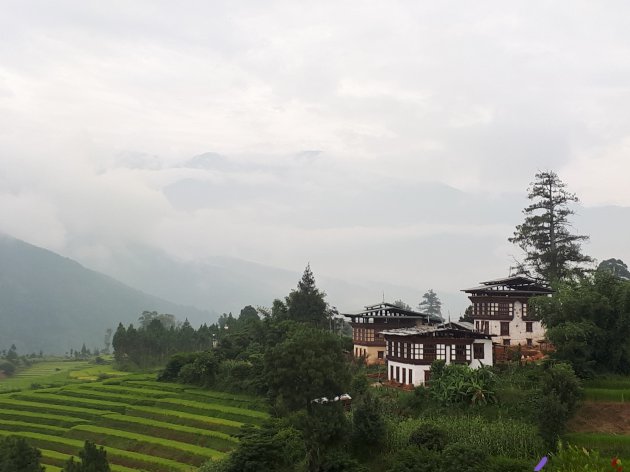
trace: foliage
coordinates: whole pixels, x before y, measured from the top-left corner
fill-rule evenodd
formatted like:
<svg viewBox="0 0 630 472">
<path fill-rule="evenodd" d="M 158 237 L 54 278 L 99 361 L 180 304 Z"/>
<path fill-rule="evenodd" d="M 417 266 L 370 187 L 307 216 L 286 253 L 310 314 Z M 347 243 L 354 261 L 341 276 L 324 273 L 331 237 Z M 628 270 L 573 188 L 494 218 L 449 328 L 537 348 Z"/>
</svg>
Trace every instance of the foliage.
<svg viewBox="0 0 630 472">
<path fill-rule="evenodd" d="M 4 438 L 0 438 L 0 472 L 43 472 L 44 468 L 40 464 L 41 451 L 29 445 L 24 438 L 13 436 L 9 436 Z"/>
<path fill-rule="evenodd" d="M 367 472 L 367 469 L 351 456 L 345 452 L 337 450 L 333 450 L 324 456 L 316 472 Z"/>
<path fill-rule="evenodd" d="M 294 327 L 283 341 L 265 351 L 264 365 L 266 378 L 270 389 L 270 393 L 277 406 L 291 411 L 303 408 L 310 410 L 313 400 L 323 397 L 332 398 L 348 390 L 349 379 L 348 366 L 344 357 L 339 338 L 335 335 L 304 325 Z"/>
<path fill-rule="evenodd" d="M 477 405 L 491 403 L 496 401 L 496 395 L 493 389 L 495 382 L 494 375 L 489 368 L 485 367 L 477 369 L 472 369 L 465 365 L 451 364 L 439 368 L 439 364 L 435 364 L 434 373 L 435 377 L 432 376 L 429 388 L 433 397 L 440 402 L 446 404 L 460 403 Z"/>
<path fill-rule="evenodd" d="M 436 293 L 430 288 L 426 293 L 423 294 L 422 301 L 419 303 L 418 308 L 422 313 L 426 313 L 432 315 L 441 316 L 441 306 L 442 304 Z"/>
<path fill-rule="evenodd" d="M 600 263 L 597 268 L 597 271 L 606 271 L 610 273 L 615 276 L 624 280 L 630 280 L 630 270 L 628 270 L 628 266 L 621 259 L 617 259 L 611 258 L 612 259 L 605 260 Z"/>
<path fill-rule="evenodd" d="M 494 456 L 488 457 L 488 462 L 486 470 L 488 472 L 528 472 L 532 470 L 531 464 L 531 460 L 523 459 L 515 459 L 510 457 Z"/>
<path fill-rule="evenodd" d="M 225 462 L 221 472 L 289 472 L 300 470 L 300 465 L 305 459 L 304 445 L 299 431 L 276 420 L 265 423 L 262 428 L 245 427 L 241 435 L 239 448 L 234 451 Z"/>
<path fill-rule="evenodd" d="M 107 458 L 107 454 L 103 447 L 98 448 L 95 444 L 90 441 L 86 441 L 83 450 L 79 451 L 79 456 L 82 462 L 75 462 L 72 456 L 65 465 L 63 471 L 66 472 L 111 472 Z"/>
<path fill-rule="evenodd" d="M 576 275 L 584 274 L 583 264 L 593 261 L 590 257 L 581 254 L 581 242 L 588 240 L 588 236 L 572 234 L 570 230 L 571 225 L 568 217 L 575 212 L 569 208 L 569 203 L 575 203 L 579 201 L 577 197 L 566 190 L 566 186 L 554 171 L 545 171 L 535 174 L 535 181 L 530 184 L 528 196 L 532 203 L 524 209 L 525 219 L 523 223 L 517 226 L 513 236 L 508 240 L 518 245 L 525 253 L 525 261 L 532 270 L 545 280 L 555 281 Z"/>
<path fill-rule="evenodd" d="M 10 376 L 14 374 L 16 370 L 16 367 L 14 363 L 10 361 L 6 360 L 0 360 L 0 372 L 7 376 Z"/>
<path fill-rule="evenodd" d="M 612 470 L 610 467 L 610 459 L 602 458 L 598 452 L 581 448 L 568 444 L 559 443 L 558 452 L 552 455 L 547 467 L 550 472 L 589 472 L 603 470 Z"/>
<path fill-rule="evenodd" d="M 397 307 L 405 310 L 412 311 L 412 307 L 400 299 L 393 301 L 393 305 Z"/>
<path fill-rule="evenodd" d="M 369 394 L 365 394 L 360 401 L 353 409 L 352 421 L 353 420 L 352 440 L 356 450 L 361 450 L 369 453 L 377 451 L 384 438 L 385 432 L 385 424 L 380 403 L 377 397 Z"/>
<path fill-rule="evenodd" d="M 432 424 L 426 424 L 415 429 L 410 435 L 409 442 L 413 445 L 431 450 L 442 451 L 448 443 L 448 438 L 444 430 Z"/>
<path fill-rule="evenodd" d="M 596 373 L 610 372 L 630 374 L 630 281 L 624 281 L 605 271 L 600 271 L 577 282 L 560 284 L 554 297 L 535 300 L 536 309 L 547 327 L 547 336 L 557 349 L 552 354 L 553 358 L 570 362 L 581 377 L 589 377 Z"/>
<path fill-rule="evenodd" d="M 432 472 L 441 470 L 441 458 L 439 453 L 425 449 L 411 446 L 397 451 L 391 466 L 387 472 Z"/>
<path fill-rule="evenodd" d="M 538 435 L 536 427 L 518 419 L 506 419 L 488 420 L 479 415 L 472 415 L 454 416 L 447 413 L 434 416 L 429 416 L 417 419 L 388 419 L 387 424 L 387 431 L 385 441 L 385 447 L 387 451 L 393 452 L 403 449 L 409 445 L 412 433 L 420 428 L 433 427 L 445 431 L 450 443 L 463 444 L 489 455 L 497 455 L 515 458 L 529 458 L 541 454 L 544 450 L 541 439 Z"/>
<path fill-rule="evenodd" d="M 558 364 L 549 366 L 544 370 L 541 380 L 541 388 L 542 396 L 539 401 L 538 409 L 539 413 L 539 431 L 549 450 L 554 450 L 558 440 L 565 431 L 567 422 L 575 412 L 582 394 L 579 381 L 569 364 Z"/>
<path fill-rule="evenodd" d="M 447 472 L 485 472 L 487 469 L 488 454 L 476 448 L 469 445 L 458 443 L 452 443 L 445 447 L 442 458 L 442 466 L 441 470 Z"/>
<path fill-rule="evenodd" d="M 328 306 L 324 299 L 326 293 L 319 291 L 315 285 L 315 280 L 309 264 L 305 269 L 302 279 L 298 283 L 297 290 L 293 290 L 286 298 L 287 315 L 288 319 L 299 322 L 307 323 L 313 326 L 323 328 L 328 327 Z"/>
</svg>

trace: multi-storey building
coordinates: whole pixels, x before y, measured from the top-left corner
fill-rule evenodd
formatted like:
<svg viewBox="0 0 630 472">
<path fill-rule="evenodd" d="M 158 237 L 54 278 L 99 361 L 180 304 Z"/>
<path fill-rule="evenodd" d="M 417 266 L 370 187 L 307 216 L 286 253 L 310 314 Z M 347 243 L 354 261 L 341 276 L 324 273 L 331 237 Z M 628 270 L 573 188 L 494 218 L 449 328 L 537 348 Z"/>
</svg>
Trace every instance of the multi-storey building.
<svg viewBox="0 0 630 472">
<path fill-rule="evenodd" d="M 472 323 L 449 323 L 439 326 L 425 326 L 387 330 L 382 332 L 387 347 L 387 370 L 388 380 L 400 384 L 417 386 L 425 383 L 430 380 L 430 372 L 431 364 L 436 360 L 444 360 L 446 364 L 457 363 L 465 364 L 473 368 L 478 368 L 484 365 L 493 365 L 493 353 L 491 335 L 474 331 Z"/>
<path fill-rule="evenodd" d="M 385 363 L 385 341 L 381 333 L 385 330 L 436 325 L 442 322 L 441 317 L 421 313 L 401 308 L 395 305 L 383 302 L 375 305 L 366 306 L 364 310 L 358 313 L 342 315 L 349 318 L 353 333 L 354 357 L 365 357 L 368 364 Z"/>
<path fill-rule="evenodd" d="M 521 345 L 534 346 L 545 339 L 545 330 L 540 321 L 536 319 L 528 308 L 529 298 L 536 296 L 548 296 L 554 292 L 549 287 L 537 280 L 522 274 L 484 282 L 478 287 L 463 290 L 469 297 L 472 304 L 472 314 L 475 330 L 493 336 L 494 340 L 504 345 Z"/>
</svg>

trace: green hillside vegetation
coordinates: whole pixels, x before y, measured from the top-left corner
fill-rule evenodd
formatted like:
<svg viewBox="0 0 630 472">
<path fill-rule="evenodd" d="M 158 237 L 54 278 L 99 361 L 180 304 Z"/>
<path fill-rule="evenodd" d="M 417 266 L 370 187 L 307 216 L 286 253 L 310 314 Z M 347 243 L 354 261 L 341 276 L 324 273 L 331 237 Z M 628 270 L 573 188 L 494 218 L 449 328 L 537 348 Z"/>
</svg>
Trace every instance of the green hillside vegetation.
<svg viewBox="0 0 630 472">
<path fill-rule="evenodd" d="M 0 436 L 16 435 L 25 438 L 33 445 L 42 450 L 42 463 L 50 470 L 64 465 L 70 455 L 76 455 L 86 439 L 106 447 L 108 459 L 114 472 L 146 471 L 165 472 L 189 472 L 209 460 L 220 459 L 238 446 L 238 434 L 243 424 L 259 424 L 269 416 L 255 405 L 248 409 L 222 403 L 224 394 L 217 393 L 211 404 L 198 403 L 199 395 L 189 394 L 187 390 L 196 391 L 195 387 L 154 382 L 151 375 L 129 375 L 125 377 L 98 382 L 71 383 L 60 387 L 0 394 Z M 231 399 L 247 406 L 248 398 L 230 394 Z M 145 387 L 150 395 L 142 395 Z M 217 412 L 221 418 L 212 415 Z"/>
<path fill-rule="evenodd" d="M 189 318 L 197 320 L 208 319 L 209 314 L 193 308 L 183 307 L 133 289 L 109 277 L 84 267 L 72 260 L 7 236 L 0 235 L 0 323 L 0 349 L 8 349 L 14 343 L 22 354 L 42 350 L 47 353 L 63 354 L 72 347 L 79 348 L 83 342 L 90 348 L 102 348 L 104 335 L 108 328 L 114 328 L 121 321 L 134 321 L 143 310 L 158 310 L 164 313 L 172 313 L 181 319 Z"/>
</svg>

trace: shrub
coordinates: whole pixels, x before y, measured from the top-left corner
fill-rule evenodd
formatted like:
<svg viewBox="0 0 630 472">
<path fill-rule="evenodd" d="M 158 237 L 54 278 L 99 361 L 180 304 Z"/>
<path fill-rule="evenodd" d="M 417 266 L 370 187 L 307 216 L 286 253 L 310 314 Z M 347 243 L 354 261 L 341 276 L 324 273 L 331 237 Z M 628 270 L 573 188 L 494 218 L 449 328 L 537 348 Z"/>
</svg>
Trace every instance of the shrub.
<svg viewBox="0 0 630 472">
<path fill-rule="evenodd" d="M 590 451 L 586 449 L 570 445 L 565 445 L 559 443 L 557 453 L 552 455 L 549 464 L 549 468 L 550 472 L 586 472 L 604 470 L 612 470 L 610 466 L 610 459 L 601 457 L 597 451 Z"/>
<path fill-rule="evenodd" d="M 442 456 L 442 466 L 440 470 L 447 472 L 486 472 L 487 469 L 488 457 L 484 452 L 475 447 L 456 443 L 448 445 L 444 450 Z"/>
<path fill-rule="evenodd" d="M 394 456 L 391 466 L 387 472 L 432 472 L 442 470 L 441 459 L 439 453 L 425 449 L 412 446 L 401 450 Z"/>
<path fill-rule="evenodd" d="M 14 374 L 16 369 L 16 365 L 11 362 L 7 360 L 2 360 L 4 361 L 0 361 L 0 372 L 4 373 L 6 376 L 10 376 Z"/>
<path fill-rule="evenodd" d="M 568 409 L 566 405 L 562 403 L 557 395 L 555 393 L 542 397 L 539 402 L 539 432 L 545 443 L 546 448 L 550 451 L 555 450 L 558 439 L 565 431 L 568 418 Z"/>
<path fill-rule="evenodd" d="M 335 450 L 325 455 L 319 467 L 318 472 L 367 472 L 366 468 L 360 464 L 347 453 L 342 451 Z"/>
<path fill-rule="evenodd" d="M 488 461 L 487 472 L 530 472 L 532 469 L 531 461 L 524 459 L 517 459 L 506 457 L 489 457 Z"/>
<path fill-rule="evenodd" d="M 356 449 L 368 451 L 376 451 L 383 440 L 385 433 L 385 424 L 381 409 L 380 403 L 376 397 L 368 394 L 359 403 L 354 409 L 353 416 L 353 428 L 352 439 Z"/>
<path fill-rule="evenodd" d="M 410 444 L 420 447 L 423 447 L 430 450 L 441 451 L 444 449 L 448 441 L 445 431 L 431 424 L 426 424 L 412 431 L 409 440 Z"/>
</svg>

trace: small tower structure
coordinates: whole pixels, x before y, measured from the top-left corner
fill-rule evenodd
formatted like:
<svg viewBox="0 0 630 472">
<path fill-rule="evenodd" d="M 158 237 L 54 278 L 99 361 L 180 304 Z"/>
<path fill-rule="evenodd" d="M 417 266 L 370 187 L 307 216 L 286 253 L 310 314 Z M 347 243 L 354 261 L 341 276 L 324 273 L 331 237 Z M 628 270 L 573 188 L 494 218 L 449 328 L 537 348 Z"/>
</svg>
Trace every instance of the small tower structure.
<svg viewBox="0 0 630 472">
<path fill-rule="evenodd" d="M 505 346 L 514 345 L 522 345 L 533 347 L 545 339 L 546 334 L 541 322 L 534 317 L 528 307 L 530 298 L 537 296 L 550 296 L 554 291 L 545 284 L 524 274 L 517 274 L 505 278 L 501 278 L 483 282 L 479 286 L 463 290 L 462 291 L 468 294 L 473 308 L 472 314 L 475 330 L 492 336 L 494 341 Z"/>
<path fill-rule="evenodd" d="M 353 332 L 353 353 L 355 357 L 365 357 L 367 364 L 384 364 L 386 356 L 386 343 L 381 331 L 394 329 L 436 325 L 442 322 L 441 317 L 404 309 L 390 303 L 382 302 L 377 304 L 365 306 L 365 310 L 355 313 L 343 313 L 344 317 L 348 318 Z"/>
</svg>

